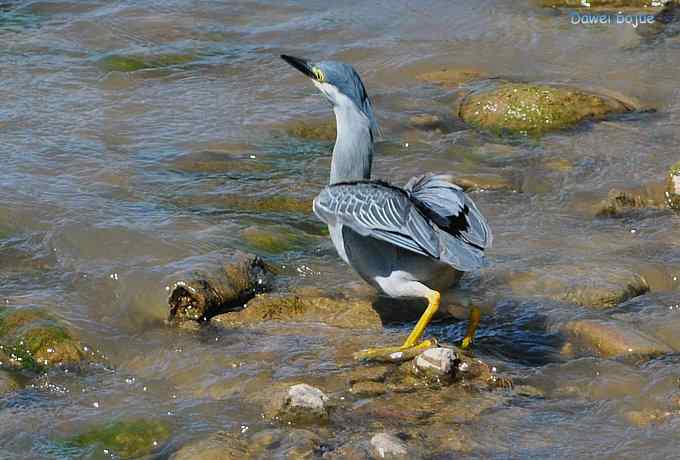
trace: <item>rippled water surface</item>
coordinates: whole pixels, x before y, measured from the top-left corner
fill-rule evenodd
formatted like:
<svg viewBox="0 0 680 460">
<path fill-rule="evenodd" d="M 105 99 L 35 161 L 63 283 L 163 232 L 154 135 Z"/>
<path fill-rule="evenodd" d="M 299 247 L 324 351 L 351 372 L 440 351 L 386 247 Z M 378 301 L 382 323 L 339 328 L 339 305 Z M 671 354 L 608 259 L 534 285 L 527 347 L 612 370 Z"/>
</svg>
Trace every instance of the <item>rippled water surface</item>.
<svg viewBox="0 0 680 460">
<path fill-rule="evenodd" d="M 680 41 L 672 37 L 645 44 L 630 26 L 572 26 L 567 15 L 526 1 L 409 1 L 290 2 L 141 0 L 137 1 L 10 1 L 0 4 L 0 297 L 9 307 L 42 306 L 68 322 L 80 338 L 104 355 L 106 364 L 76 376 L 57 372 L 31 388 L 0 398 L 0 458 L 64 458 L 81 454 L 57 449 L 55 441 L 107 420 L 139 416 L 163 419 L 173 427 L 173 438 L 154 455 L 164 459 L 185 442 L 219 430 L 264 429 L 259 409 L 245 398 L 284 378 L 313 376 L 332 380 L 333 373 L 352 364 L 342 358 L 361 344 L 391 341 L 406 334 L 412 323 L 398 323 L 364 338 L 318 325 L 271 324 L 255 329 L 191 333 L 166 327 L 162 292 L 153 274 L 177 260 L 230 248 L 257 252 L 282 267 L 279 284 L 361 291 L 362 281 L 341 263 L 312 212 L 251 206 L 277 197 L 308 203 L 327 181 L 332 142 L 296 138 L 285 131 L 286 122 L 332 119 L 329 107 L 305 78 L 278 58 L 279 54 L 350 61 L 363 77 L 383 130 L 373 167 L 376 175 L 402 185 L 410 176 L 428 171 L 499 175 L 511 181 L 513 190 L 472 193 L 496 234 L 489 268 L 466 276 L 457 295 L 488 305 L 473 352 L 516 380 L 540 389 L 542 397 L 511 396 L 463 424 L 469 456 L 490 458 L 677 457 L 678 414 L 651 424 L 633 424 L 625 414 L 650 408 L 680 411 L 672 381 L 680 372 L 673 353 L 645 363 L 583 355 L 566 356 L 555 323 L 604 313 L 525 294 L 511 274 L 530 271 L 585 283 L 599 270 L 632 271 L 646 278 L 652 292 L 616 313 L 651 334 L 664 335 L 671 346 L 680 321 L 665 308 L 679 302 L 680 218 L 667 210 L 645 210 L 617 219 L 595 218 L 589 208 L 615 187 L 636 188 L 663 180 L 669 166 L 680 158 Z M 501 138 L 470 129 L 456 119 L 454 106 L 460 91 L 422 82 L 416 75 L 443 67 L 473 69 L 496 78 L 565 84 L 623 95 L 655 109 L 536 138 Z M 270 254 L 247 244 L 243 231 L 253 226 L 296 235 L 296 245 Z M 464 335 L 465 322 L 446 319 L 429 330 L 443 341 L 456 342 Z M 353 427 L 325 434 L 328 446 L 358 430 L 376 430 L 368 414 Z M 147 64 L 131 72 L 106 67 L 112 56 L 138 56 Z M 410 117 L 432 113 L 446 121 L 444 130 L 414 129 Z"/>
</svg>

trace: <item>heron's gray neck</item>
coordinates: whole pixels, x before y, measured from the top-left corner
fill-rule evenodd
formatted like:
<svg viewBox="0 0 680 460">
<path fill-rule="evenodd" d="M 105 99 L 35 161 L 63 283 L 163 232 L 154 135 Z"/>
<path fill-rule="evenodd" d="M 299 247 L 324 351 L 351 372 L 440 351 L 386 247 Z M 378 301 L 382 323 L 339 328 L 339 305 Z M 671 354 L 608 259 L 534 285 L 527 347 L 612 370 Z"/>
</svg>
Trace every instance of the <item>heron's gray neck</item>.
<svg viewBox="0 0 680 460">
<path fill-rule="evenodd" d="M 342 182 L 370 179 L 373 153 L 373 141 L 370 130 L 370 121 L 352 102 L 351 104 L 335 105 L 334 110 L 336 118 L 337 132 L 336 142 L 333 151 L 330 178 L 330 184 Z"/>
</svg>

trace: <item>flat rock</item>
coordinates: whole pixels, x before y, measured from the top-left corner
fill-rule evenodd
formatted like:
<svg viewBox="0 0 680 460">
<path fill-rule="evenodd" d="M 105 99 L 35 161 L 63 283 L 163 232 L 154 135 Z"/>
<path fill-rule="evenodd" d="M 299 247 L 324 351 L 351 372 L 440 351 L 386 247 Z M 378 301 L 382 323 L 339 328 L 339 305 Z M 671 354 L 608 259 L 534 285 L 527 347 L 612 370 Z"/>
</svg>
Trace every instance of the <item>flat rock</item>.
<svg viewBox="0 0 680 460">
<path fill-rule="evenodd" d="M 560 328 L 561 332 L 568 336 L 578 347 L 586 349 L 603 357 L 636 356 L 656 356 L 673 352 L 671 348 L 656 339 L 621 322 L 613 320 L 578 320 L 568 322 Z"/>
<path fill-rule="evenodd" d="M 210 322 L 216 326 L 221 327 L 232 327 L 256 324 L 265 321 L 323 322 L 329 325 L 344 328 L 354 328 L 375 329 L 382 328 L 382 320 L 374 308 L 371 300 L 360 298 L 348 298 L 343 295 L 331 296 L 320 295 L 316 290 L 299 290 L 289 294 L 268 294 L 260 295 L 249 301 L 245 309 L 216 316 Z"/>
<path fill-rule="evenodd" d="M 572 127 L 587 119 L 601 119 L 611 113 L 629 112 L 634 108 L 609 96 L 593 94 L 580 89 L 539 84 L 511 83 L 505 82 L 495 87 L 474 92 L 466 96 L 459 108 L 459 115 L 463 121 L 473 126 L 499 133 L 507 132 L 512 133 L 538 135 L 550 131 Z"/>
<path fill-rule="evenodd" d="M 411 458 L 406 444 L 400 439 L 393 435 L 384 432 L 376 434 L 371 438 L 370 442 L 374 456 L 381 459 L 404 459 Z"/>
<path fill-rule="evenodd" d="M 540 296 L 549 298 L 556 301 L 576 304 L 585 307 L 597 309 L 611 308 L 627 300 L 649 291 L 649 286 L 644 277 L 625 268 L 612 267 L 604 263 L 600 265 L 595 264 L 579 266 L 552 266 L 527 272 L 518 273 L 511 276 L 509 282 L 514 294 L 522 296 Z"/>
</svg>

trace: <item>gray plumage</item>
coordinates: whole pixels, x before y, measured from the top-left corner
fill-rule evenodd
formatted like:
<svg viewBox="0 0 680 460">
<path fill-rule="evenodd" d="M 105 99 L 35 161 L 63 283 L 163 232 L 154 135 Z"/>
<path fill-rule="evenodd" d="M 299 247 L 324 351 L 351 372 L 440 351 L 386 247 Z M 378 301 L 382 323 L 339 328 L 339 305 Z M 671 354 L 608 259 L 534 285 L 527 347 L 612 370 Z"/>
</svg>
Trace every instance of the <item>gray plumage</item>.
<svg viewBox="0 0 680 460">
<path fill-rule="evenodd" d="M 378 181 L 370 181 L 374 141 L 379 131 L 369 97 L 356 71 L 349 64 L 327 61 L 316 63 L 283 55 L 284 60 L 308 76 L 333 105 L 337 124 L 337 136 L 331 165 L 330 184 L 316 198 L 313 205 L 315 214 L 328 225 L 331 238 L 340 257 L 357 271 L 367 282 L 392 297 L 416 297 L 433 298 L 433 290 L 445 289 L 457 282 L 463 272 L 478 269 L 484 265 L 484 252 L 492 243 L 491 232 L 483 216 L 469 197 L 446 176 L 430 174 L 412 178 L 403 189 Z"/>
</svg>

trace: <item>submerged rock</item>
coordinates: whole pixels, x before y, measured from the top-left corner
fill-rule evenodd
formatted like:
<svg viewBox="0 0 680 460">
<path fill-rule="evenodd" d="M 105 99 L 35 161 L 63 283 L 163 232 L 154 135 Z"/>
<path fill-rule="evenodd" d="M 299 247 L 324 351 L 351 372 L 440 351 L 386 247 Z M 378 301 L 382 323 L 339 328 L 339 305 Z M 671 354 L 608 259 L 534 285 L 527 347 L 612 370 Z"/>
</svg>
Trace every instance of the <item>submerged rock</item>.
<svg viewBox="0 0 680 460">
<path fill-rule="evenodd" d="M 484 191 L 507 190 L 514 190 L 515 188 L 511 180 L 495 174 L 480 174 L 478 175 L 469 175 L 454 177 L 452 182 L 466 191 Z"/>
<path fill-rule="evenodd" d="M 484 79 L 489 76 L 483 72 L 474 69 L 458 68 L 444 68 L 440 70 L 422 73 L 416 76 L 417 79 L 424 82 L 437 84 L 449 88 L 454 88 L 471 81 Z"/>
<path fill-rule="evenodd" d="M 304 321 L 323 322 L 329 325 L 345 328 L 366 328 L 370 329 L 382 327 L 382 321 L 369 299 L 359 299 L 349 298 L 339 294 L 333 297 L 321 294 L 315 290 L 299 290 L 289 294 L 266 294 L 258 296 L 248 302 L 246 308 L 240 311 L 222 314 L 212 318 L 211 323 L 217 326 L 230 327 L 255 324 L 264 321 Z"/>
<path fill-rule="evenodd" d="M 266 411 L 267 414 L 270 418 L 284 422 L 297 423 L 304 423 L 317 422 L 328 417 L 328 410 L 327 405 L 328 399 L 327 395 L 317 388 L 307 384 L 296 384 L 274 395 Z"/>
<path fill-rule="evenodd" d="M 670 169 L 666 181 L 666 188 L 665 195 L 668 206 L 676 211 L 680 209 L 680 162 L 676 162 Z"/>
<path fill-rule="evenodd" d="M 190 442 L 183 446 L 169 458 L 171 460 L 238 460 L 248 458 L 249 450 L 248 443 L 244 440 L 225 432 L 217 432 L 205 438 Z"/>
<path fill-rule="evenodd" d="M 595 215 L 599 217 L 618 217 L 627 215 L 630 211 L 635 209 L 658 208 L 664 207 L 663 193 L 661 184 L 651 184 L 642 188 L 630 190 L 625 190 L 613 189 L 609 191 L 607 199 L 601 202 L 595 206 Z"/>
<path fill-rule="evenodd" d="M 3 366 L 11 368 L 27 369 L 39 371 L 51 366 L 76 366 L 82 363 L 86 357 L 83 345 L 77 340 L 67 326 L 47 312 L 34 308 L 0 308 L 0 355 L 4 355 Z"/>
<path fill-rule="evenodd" d="M 233 308 L 240 308 L 257 294 L 270 289 L 273 277 L 272 267 L 267 264 L 260 257 L 236 251 L 230 254 L 216 253 L 205 256 L 196 257 L 196 264 L 189 264 L 190 270 L 169 276 L 168 289 L 169 320 L 173 322 L 194 321 L 205 321 L 216 315 Z"/>
<path fill-rule="evenodd" d="M 509 281 L 511 289 L 517 295 L 543 296 L 556 301 L 571 303 L 585 307 L 598 309 L 611 308 L 627 300 L 649 291 L 649 286 L 646 280 L 638 274 L 624 268 L 611 267 L 606 264 L 594 264 L 581 266 L 571 266 L 565 265 L 548 267 L 538 270 L 514 274 Z"/>
<path fill-rule="evenodd" d="M 277 254 L 305 246 L 309 243 L 310 238 L 299 232 L 295 232 L 284 226 L 265 227 L 259 226 L 252 226 L 242 230 L 241 234 L 245 242 L 254 249 L 266 252 L 272 254 Z"/>
<path fill-rule="evenodd" d="M 187 54 L 177 54 L 168 53 L 151 56 L 147 56 L 123 55 L 115 54 L 104 57 L 97 62 L 98 67 L 107 72 L 117 71 L 120 72 L 134 72 L 140 70 L 159 68 L 163 68 L 175 66 L 185 65 L 195 60 L 195 56 Z"/>
<path fill-rule="evenodd" d="M 603 357 L 636 356 L 652 357 L 672 352 L 671 348 L 654 338 L 623 323 L 611 320 L 607 321 L 599 320 L 575 320 L 565 324 L 560 329 L 576 346 L 597 354 Z"/>
<path fill-rule="evenodd" d="M 169 425 L 157 420 L 136 419 L 138 420 L 120 421 L 114 422 L 107 425 L 94 428 L 69 440 L 67 444 L 82 448 L 93 447 L 101 450 L 105 449 L 117 457 L 126 459 L 141 458 L 159 449 L 170 438 L 171 432 Z"/>
<path fill-rule="evenodd" d="M 470 125 L 500 133 L 504 132 L 537 135 L 554 130 L 568 128 L 588 119 L 601 119 L 611 113 L 630 112 L 633 108 L 611 97 L 597 95 L 573 88 L 534 84 L 514 83 L 504 83 L 494 88 L 477 91 L 467 96 L 460 106 L 459 113 L 461 119 Z"/>
<path fill-rule="evenodd" d="M 288 135 L 304 139 L 324 141 L 334 141 L 336 138 L 336 123 L 334 118 L 326 119 L 319 119 L 301 121 L 296 120 L 281 126 L 281 127 Z"/>
<path fill-rule="evenodd" d="M 408 459 L 413 457 L 409 455 L 408 447 L 402 440 L 395 436 L 384 432 L 373 436 L 370 441 L 374 456 L 381 459 Z"/>
</svg>

